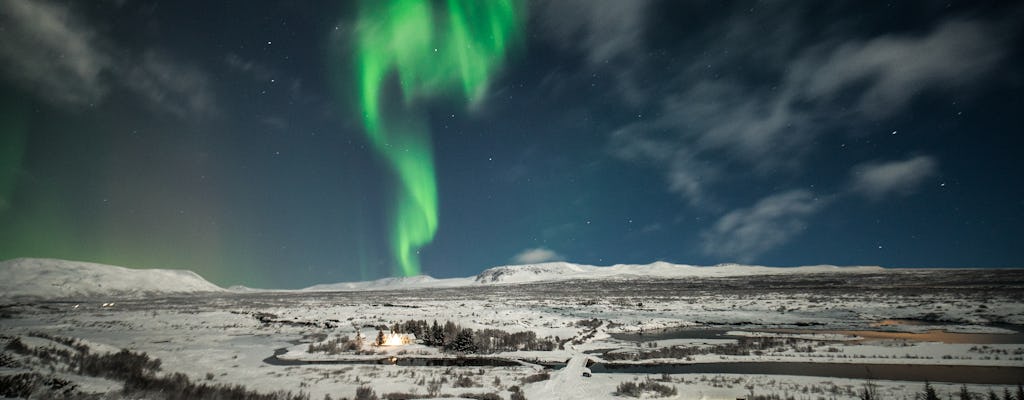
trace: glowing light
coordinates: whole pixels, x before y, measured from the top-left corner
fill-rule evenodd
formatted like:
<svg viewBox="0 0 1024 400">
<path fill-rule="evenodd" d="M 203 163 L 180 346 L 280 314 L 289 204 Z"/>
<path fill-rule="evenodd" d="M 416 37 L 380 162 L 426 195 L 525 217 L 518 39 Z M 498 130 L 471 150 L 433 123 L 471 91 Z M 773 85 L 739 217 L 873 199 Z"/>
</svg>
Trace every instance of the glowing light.
<svg viewBox="0 0 1024 400">
<path fill-rule="evenodd" d="M 420 274 L 418 250 L 432 240 L 438 227 L 438 198 L 431 139 L 423 118 L 415 106 L 415 101 L 453 92 L 461 92 L 468 104 L 476 103 L 485 91 L 490 78 L 505 58 L 507 47 L 518 35 L 520 13 L 514 0 L 449 0 L 442 4 L 427 0 L 364 1 L 357 23 L 357 70 L 359 81 L 359 100 L 366 134 L 373 147 L 390 165 L 399 182 L 391 232 L 392 252 L 402 275 L 411 276 Z M 390 82 L 397 83 L 400 99 L 391 99 L 388 92 Z"/>
<path fill-rule="evenodd" d="M 408 339 L 406 335 L 398 334 L 385 334 L 385 339 L 381 346 L 400 346 L 410 344 L 410 340 Z"/>
</svg>

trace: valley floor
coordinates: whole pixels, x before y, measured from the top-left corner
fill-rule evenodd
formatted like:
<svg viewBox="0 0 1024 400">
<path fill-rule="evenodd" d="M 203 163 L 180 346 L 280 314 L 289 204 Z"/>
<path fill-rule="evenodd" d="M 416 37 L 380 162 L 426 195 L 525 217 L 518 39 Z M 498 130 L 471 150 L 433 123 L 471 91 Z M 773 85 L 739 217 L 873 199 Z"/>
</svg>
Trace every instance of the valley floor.
<svg viewBox="0 0 1024 400">
<path fill-rule="evenodd" d="M 83 344 L 94 355 L 126 349 L 160 360 L 160 374 L 182 373 L 195 383 L 237 385 L 263 394 L 278 391 L 302 392 L 313 398 L 354 398 L 359 387 L 368 387 L 381 397 L 390 393 L 414 394 L 418 398 L 457 396 L 476 398 L 581 399 L 612 398 L 625 381 L 676 390 L 667 399 L 744 398 L 776 395 L 783 399 L 854 399 L 870 384 L 880 398 L 913 399 L 929 379 L 942 398 L 959 393 L 962 384 L 975 393 L 1015 391 L 1024 371 L 1024 271 L 998 271 L 905 271 L 900 273 L 730 277 L 675 280 L 609 280 L 367 292 L 273 292 L 136 299 L 98 299 L 66 301 L 9 301 L 0 308 L 0 331 L 5 347 L 0 377 L 29 373 L 66 380 L 77 386 L 73 393 L 107 393 L 116 399 L 124 384 L 118 378 L 87 376 L 37 351 L 16 351 L 10 343 L 16 340 L 29 349 L 64 349 L 71 352 Z M 551 351 L 509 351 L 484 355 L 458 354 L 422 344 L 377 347 L 372 343 L 380 328 L 411 320 L 450 322 L 477 331 L 534 332 L 538 340 L 556 344 Z M 366 338 L 356 349 L 316 352 L 317 347 L 359 336 Z"/>
</svg>

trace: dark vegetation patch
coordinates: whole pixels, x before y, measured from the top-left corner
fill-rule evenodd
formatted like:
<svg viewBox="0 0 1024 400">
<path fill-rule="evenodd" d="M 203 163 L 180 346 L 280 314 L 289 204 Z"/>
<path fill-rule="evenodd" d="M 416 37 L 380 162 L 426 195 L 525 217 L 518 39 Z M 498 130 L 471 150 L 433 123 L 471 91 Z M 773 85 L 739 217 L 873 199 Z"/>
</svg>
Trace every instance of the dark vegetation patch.
<svg viewBox="0 0 1024 400">
<path fill-rule="evenodd" d="M 638 383 L 630 381 L 620 383 L 617 387 L 615 394 L 619 396 L 640 397 L 646 393 L 651 393 L 657 397 L 667 397 L 677 395 L 677 389 L 673 386 L 666 385 L 652 380 L 646 380 Z"/>
<path fill-rule="evenodd" d="M 243 386 L 194 382 L 183 373 L 161 374 L 161 363 L 159 359 L 151 358 L 145 353 L 124 350 L 114 353 L 97 354 L 91 352 L 89 346 L 74 339 L 38 333 L 30 334 L 64 345 L 69 348 L 45 347 L 29 347 L 18 338 L 11 339 L 5 347 L 5 351 L 36 358 L 45 364 L 64 364 L 67 372 L 85 376 L 107 378 L 125 383 L 122 394 L 126 398 L 142 398 L 163 400 L 210 399 L 225 400 L 309 400 L 308 394 L 282 391 L 270 393 L 261 393 L 249 390 Z M 76 392 L 77 387 L 65 380 L 33 372 L 2 377 L 0 381 L 0 394 L 6 397 L 27 397 L 50 398 L 54 397 L 85 398 L 89 395 Z"/>
</svg>

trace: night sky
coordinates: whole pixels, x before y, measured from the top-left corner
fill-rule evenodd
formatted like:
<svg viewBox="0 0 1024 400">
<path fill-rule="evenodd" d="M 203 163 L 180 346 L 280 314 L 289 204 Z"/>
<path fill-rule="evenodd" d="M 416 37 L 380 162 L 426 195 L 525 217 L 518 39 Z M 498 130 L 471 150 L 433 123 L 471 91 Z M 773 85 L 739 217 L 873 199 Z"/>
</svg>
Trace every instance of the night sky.
<svg viewBox="0 0 1024 400">
<path fill-rule="evenodd" d="M 0 0 L 0 258 L 51 257 L 127 266 L 192 269 L 217 284 L 284 288 L 421 273 L 437 277 L 467 276 L 496 265 L 560 260 L 597 265 L 662 261 L 700 265 L 735 262 L 785 266 L 819 264 L 925 267 L 1024 267 L 1024 194 L 1021 155 L 1024 143 L 1024 7 L 1012 2 L 961 1 L 710 2 L 587 0 L 541 2 L 411 1 L 42 1 Z"/>
</svg>

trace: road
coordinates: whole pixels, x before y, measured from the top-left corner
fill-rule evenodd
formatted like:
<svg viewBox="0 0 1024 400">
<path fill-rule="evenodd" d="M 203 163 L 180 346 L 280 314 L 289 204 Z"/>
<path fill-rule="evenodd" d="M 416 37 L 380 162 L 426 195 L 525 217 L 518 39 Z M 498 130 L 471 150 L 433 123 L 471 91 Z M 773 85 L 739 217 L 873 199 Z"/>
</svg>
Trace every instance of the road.
<svg viewBox="0 0 1024 400">
<path fill-rule="evenodd" d="M 528 399 L 590 400 L 611 397 L 611 394 L 589 384 L 591 379 L 582 375 L 590 356 L 583 353 L 575 353 L 564 368 L 551 373 L 551 379 L 523 388 Z"/>
</svg>

